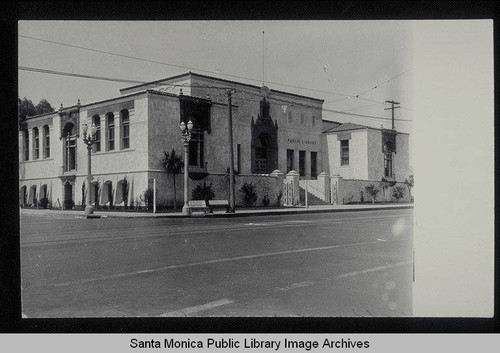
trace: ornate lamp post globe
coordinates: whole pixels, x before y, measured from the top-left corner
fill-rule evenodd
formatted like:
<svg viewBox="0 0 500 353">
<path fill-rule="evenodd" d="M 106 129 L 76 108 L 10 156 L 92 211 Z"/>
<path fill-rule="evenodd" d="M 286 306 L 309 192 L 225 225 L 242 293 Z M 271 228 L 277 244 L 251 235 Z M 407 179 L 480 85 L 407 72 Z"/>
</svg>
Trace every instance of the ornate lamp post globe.
<svg viewBox="0 0 500 353">
<path fill-rule="evenodd" d="M 189 161 L 188 163 L 189 155 L 189 143 L 191 139 L 191 135 L 193 127 L 193 123 L 190 119 L 186 125 L 183 120 L 179 126 L 181 133 L 184 149 L 184 205 L 182 209 L 182 213 L 186 215 L 190 215 L 190 210 L 188 202 L 189 201 L 188 186 L 188 175 Z"/>
<path fill-rule="evenodd" d="M 92 147 L 96 140 L 96 136 L 97 128 L 93 122 L 90 128 L 90 133 L 89 133 L 87 124 L 83 124 L 82 127 L 83 137 L 83 141 L 87 148 L 88 159 L 88 163 L 86 183 L 86 200 L 85 215 L 87 216 L 93 214 L 94 209 L 91 203 L 91 183 L 93 179 L 91 172 L 91 153 Z"/>
</svg>

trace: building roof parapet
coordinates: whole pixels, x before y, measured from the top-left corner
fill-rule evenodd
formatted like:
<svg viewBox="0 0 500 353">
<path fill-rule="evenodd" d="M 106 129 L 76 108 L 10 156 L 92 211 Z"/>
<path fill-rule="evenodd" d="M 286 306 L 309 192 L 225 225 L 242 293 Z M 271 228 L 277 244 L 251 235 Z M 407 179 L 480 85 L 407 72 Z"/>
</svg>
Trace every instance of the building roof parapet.
<svg viewBox="0 0 500 353">
<path fill-rule="evenodd" d="M 153 84 L 157 84 L 163 82 L 173 80 L 187 76 L 194 77 L 204 78 L 221 82 L 224 82 L 237 85 L 248 87 L 256 89 L 261 90 L 260 86 L 253 85 L 240 82 L 223 79 L 211 76 L 194 73 L 189 71 L 189 72 L 182 74 L 174 76 L 137 85 L 120 89 L 120 92 L 124 92 L 133 89 Z M 293 96 L 308 99 L 321 103 L 325 100 L 316 98 L 305 96 L 283 91 L 271 89 L 270 92 Z"/>
</svg>

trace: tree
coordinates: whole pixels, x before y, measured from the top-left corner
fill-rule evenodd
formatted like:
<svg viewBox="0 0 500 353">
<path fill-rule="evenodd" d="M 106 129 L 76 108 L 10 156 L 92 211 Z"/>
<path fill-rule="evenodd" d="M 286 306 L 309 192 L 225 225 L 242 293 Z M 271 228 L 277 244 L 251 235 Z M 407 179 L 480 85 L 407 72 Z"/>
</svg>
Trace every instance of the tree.
<svg viewBox="0 0 500 353">
<path fill-rule="evenodd" d="M 52 112 L 55 110 L 46 99 L 43 99 L 35 106 L 32 101 L 25 97 L 22 99 L 18 98 L 19 112 L 18 111 L 19 117 L 19 121 L 23 121 L 28 116 L 33 116 Z"/>
<path fill-rule="evenodd" d="M 37 115 L 35 106 L 34 105 L 31 100 L 28 100 L 25 96 L 22 100 L 18 97 L 19 113 L 18 111 L 19 117 L 19 121 L 23 121 L 26 117 L 27 116 L 32 116 Z"/>
<path fill-rule="evenodd" d="M 176 154 L 175 149 L 171 149 L 173 151 L 169 152 L 164 151 L 164 155 L 162 160 L 162 164 L 167 173 L 173 174 L 174 203 L 174 210 L 178 209 L 177 208 L 176 191 L 176 180 L 175 175 L 181 173 L 183 168 L 184 162 L 183 158 L 180 155 Z"/>
<path fill-rule="evenodd" d="M 54 111 L 54 109 L 46 99 L 42 99 L 35 107 L 37 112 L 37 114 L 42 114 L 49 113 Z"/>
</svg>

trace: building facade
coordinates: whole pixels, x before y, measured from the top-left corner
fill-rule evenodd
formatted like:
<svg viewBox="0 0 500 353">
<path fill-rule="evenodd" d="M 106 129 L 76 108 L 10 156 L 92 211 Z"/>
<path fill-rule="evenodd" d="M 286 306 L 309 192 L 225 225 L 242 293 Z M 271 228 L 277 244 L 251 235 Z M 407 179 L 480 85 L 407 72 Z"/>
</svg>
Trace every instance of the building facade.
<svg viewBox="0 0 500 353">
<path fill-rule="evenodd" d="M 20 187 L 20 205 L 32 205 L 45 198 L 54 207 L 71 208 L 85 203 L 85 181 L 87 174 L 87 150 L 82 141 L 82 124 L 94 124 L 97 128 L 96 141 L 92 149 L 92 186 L 90 192 L 93 205 L 111 207 L 145 205 L 144 193 L 155 181 L 157 192 L 157 204 L 171 207 L 174 197 L 182 202 L 183 180 L 181 174 L 176 177 L 177 191 L 172 188 L 173 176 L 166 173 L 162 165 L 163 152 L 174 149 L 178 154 L 183 155 L 179 124 L 191 120 L 194 124 L 192 139 L 189 145 L 189 190 L 209 177 L 224 177 L 229 167 L 229 108 L 232 114 L 234 167 L 240 178 L 268 175 L 276 169 L 286 173 L 295 169 L 303 179 L 315 179 L 324 169 L 325 157 L 323 149 L 322 100 L 251 85 L 190 73 L 123 89 L 119 97 L 89 104 L 61 108 L 56 112 L 28 118 L 21 123 L 19 135 Z M 219 193 L 221 198 L 227 198 L 221 182 Z M 228 92 L 231 92 L 231 107 L 229 107 Z"/>
</svg>

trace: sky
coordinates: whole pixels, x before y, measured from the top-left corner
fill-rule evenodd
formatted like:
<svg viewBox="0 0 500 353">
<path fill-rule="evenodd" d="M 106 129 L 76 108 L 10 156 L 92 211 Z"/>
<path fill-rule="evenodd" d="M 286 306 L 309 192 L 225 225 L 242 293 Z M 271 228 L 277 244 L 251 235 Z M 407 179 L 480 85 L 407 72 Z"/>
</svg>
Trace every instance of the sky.
<svg viewBox="0 0 500 353">
<path fill-rule="evenodd" d="M 19 70 L 19 98 L 27 97 L 35 104 L 46 98 L 54 107 L 75 105 L 78 99 L 85 104 L 119 96 L 119 89 L 133 84 L 28 71 L 23 68 L 31 68 L 124 80 L 153 81 L 189 71 L 260 86 L 263 83 L 270 88 L 325 100 L 323 118 L 343 122 L 352 122 L 377 127 L 391 127 L 391 113 L 385 100 L 399 101 L 401 108 L 395 110 L 396 121 L 397 131 L 410 133 L 412 128 L 412 29 L 409 21 L 147 21 L 20 21 L 18 30 L 19 38 L 18 63 L 23 69 Z"/>
</svg>

